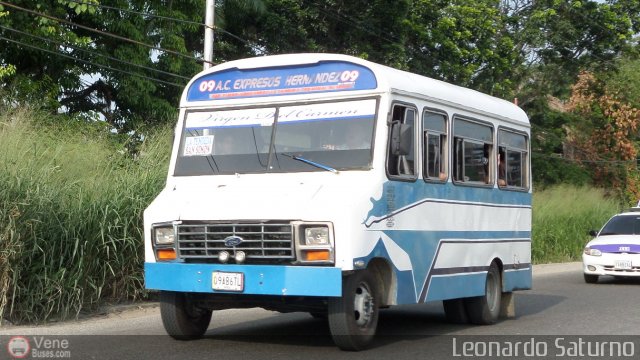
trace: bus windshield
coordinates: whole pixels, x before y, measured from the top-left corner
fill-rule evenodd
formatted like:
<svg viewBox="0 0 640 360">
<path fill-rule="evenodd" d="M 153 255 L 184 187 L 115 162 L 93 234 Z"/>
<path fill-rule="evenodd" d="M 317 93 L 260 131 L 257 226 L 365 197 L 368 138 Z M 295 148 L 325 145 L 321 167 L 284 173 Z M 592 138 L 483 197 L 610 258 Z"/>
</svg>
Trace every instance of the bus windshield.
<svg viewBox="0 0 640 360">
<path fill-rule="evenodd" d="M 296 104 L 262 108 L 190 111 L 186 113 L 174 172 L 174 176 L 192 176 L 222 174 L 275 172 L 302 172 L 335 170 L 370 169 L 372 161 L 372 145 L 377 104 L 375 98 L 351 101 L 315 103 L 300 105 Z"/>
</svg>

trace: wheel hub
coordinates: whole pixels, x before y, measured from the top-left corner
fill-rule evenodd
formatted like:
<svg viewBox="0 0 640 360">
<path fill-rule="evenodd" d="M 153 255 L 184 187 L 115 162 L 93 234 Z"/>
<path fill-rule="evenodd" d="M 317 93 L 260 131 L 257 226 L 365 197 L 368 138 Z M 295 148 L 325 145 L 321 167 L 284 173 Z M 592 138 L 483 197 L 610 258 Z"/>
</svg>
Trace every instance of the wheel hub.
<svg viewBox="0 0 640 360">
<path fill-rule="evenodd" d="M 487 305 L 492 312 L 497 307 L 498 293 L 499 293 L 497 279 L 490 273 L 487 278 L 486 295 L 487 301 Z"/>
<path fill-rule="evenodd" d="M 369 324 L 372 319 L 374 310 L 374 299 L 369 290 L 366 284 L 362 283 L 356 288 L 356 293 L 354 299 L 354 312 L 356 323 L 360 327 L 365 327 Z"/>
</svg>

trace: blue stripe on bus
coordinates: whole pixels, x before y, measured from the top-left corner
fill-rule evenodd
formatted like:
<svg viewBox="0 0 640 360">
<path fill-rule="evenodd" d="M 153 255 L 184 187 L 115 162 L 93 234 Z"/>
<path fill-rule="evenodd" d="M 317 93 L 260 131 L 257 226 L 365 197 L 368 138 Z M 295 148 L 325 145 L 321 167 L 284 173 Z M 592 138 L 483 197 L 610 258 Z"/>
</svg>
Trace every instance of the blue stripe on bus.
<svg viewBox="0 0 640 360">
<path fill-rule="evenodd" d="M 415 304 L 417 296 L 415 291 L 413 273 L 411 270 L 402 271 L 398 269 L 392 261 L 387 262 L 392 266 L 395 274 L 397 284 L 405 284 L 402 286 L 396 286 L 396 300 L 397 304 Z M 354 259 L 354 262 L 359 261 L 364 261 L 366 265 L 371 259 L 376 258 L 390 259 L 390 257 L 382 239 L 379 239 L 376 245 L 368 256 Z"/>
<path fill-rule="evenodd" d="M 341 296 L 342 290 L 342 274 L 341 269 L 333 267 L 257 265 L 213 264 L 159 263 L 150 263 L 145 263 L 145 286 L 149 289 L 186 292 L 215 293 L 229 293 L 212 290 L 212 273 L 216 271 L 244 273 L 244 290 L 242 294 L 291 296 L 329 296 L 334 297 Z"/>
<path fill-rule="evenodd" d="M 503 291 L 508 292 L 519 290 L 526 290 L 532 288 L 532 269 L 530 265 L 526 268 L 522 269 L 503 271 Z"/>
<path fill-rule="evenodd" d="M 433 267 L 439 252 L 440 245 L 453 241 L 448 239 L 457 239 L 452 242 L 460 242 L 469 241 L 470 244 L 492 242 L 530 242 L 531 232 L 527 231 L 421 231 L 399 230 L 387 230 L 383 232 L 402 249 L 410 258 L 412 270 L 401 272 L 393 263 L 381 238 L 372 251 L 366 256 L 354 260 L 362 260 L 368 263 L 371 259 L 379 257 L 386 259 L 393 265 L 397 280 L 397 304 L 405 304 L 428 301 L 433 298 L 445 298 L 438 286 L 433 287 Z M 528 279 L 526 275 L 514 277 L 511 273 L 512 282 L 507 285 L 511 289 L 527 289 L 531 287 L 530 272 Z M 514 264 L 504 263 L 505 268 L 512 268 Z M 467 296 L 474 296 L 475 292 L 471 291 Z M 503 261 L 512 259 L 502 259 Z"/>
<path fill-rule="evenodd" d="M 432 276 L 426 301 L 432 301 L 479 296 L 484 295 L 485 291 L 485 287 L 486 271 L 482 272 L 461 273 L 438 276 Z M 517 290 L 530 289 L 532 285 L 532 272 L 530 266 L 524 269 L 505 271 L 503 273 L 503 292 L 511 292 Z"/>
<path fill-rule="evenodd" d="M 480 273 L 475 273 L 461 274 L 442 276 L 435 276 L 431 278 L 428 294 L 425 301 L 433 301 L 478 296 L 485 294 L 485 284 L 486 272 L 482 272 Z"/>
<path fill-rule="evenodd" d="M 388 181 L 383 184 L 383 191 L 379 199 L 371 198 L 372 206 L 365 219 L 373 217 L 379 218 L 389 214 L 395 210 L 400 209 L 427 199 L 437 199 L 449 201 L 455 201 L 467 203 L 472 201 L 473 205 L 511 205 L 521 207 L 531 207 L 531 193 L 523 191 L 513 191 L 503 190 L 496 188 L 490 188 L 455 185 L 449 182 L 443 184 L 433 183 L 429 183 L 425 184 L 423 180 L 419 179 L 414 182 L 410 182 Z M 393 205 L 393 209 L 388 208 L 391 202 Z"/>
</svg>

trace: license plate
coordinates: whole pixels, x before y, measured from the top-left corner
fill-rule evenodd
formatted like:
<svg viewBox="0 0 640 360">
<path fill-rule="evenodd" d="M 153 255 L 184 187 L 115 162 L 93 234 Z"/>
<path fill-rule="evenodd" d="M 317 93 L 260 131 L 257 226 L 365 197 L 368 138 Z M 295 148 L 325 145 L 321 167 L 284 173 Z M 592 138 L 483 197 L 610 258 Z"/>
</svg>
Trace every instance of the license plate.
<svg viewBox="0 0 640 360">
<path fill-rule="evenodd" d="M 616 260 L 615 263 L 615 269 L 628 270 L 632 268 L 632 261 L 630 260 Z"/>
<path fill-rule="evenodd" d="M 214 290 L 231 291 L 240 292 L 244 290 L 244 273 L 228 272 L 224 272 L 214 271 L 212 274 L 212 287 Z"/>
</svg>

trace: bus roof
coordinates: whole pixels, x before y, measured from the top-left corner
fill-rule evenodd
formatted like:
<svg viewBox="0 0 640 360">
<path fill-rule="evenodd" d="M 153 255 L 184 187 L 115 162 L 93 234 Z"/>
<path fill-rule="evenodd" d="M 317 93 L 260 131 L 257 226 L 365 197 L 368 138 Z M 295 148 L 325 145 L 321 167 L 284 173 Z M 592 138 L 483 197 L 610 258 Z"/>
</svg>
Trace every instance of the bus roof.
<svg viewBox="0 0 640 360">
<path fill-rule="evenodd" d="M 378 92 L 388 91 L 422 97 L 438 103 L 451 104 L 484 114 L 497 114 L 510 120 L 528 124 L 528 118 L 523 110 L 511 102 L 476 91 L 427 77 L 396 69 L 348 55 L 317 53 L 302 53 L 265 56 L 235 60 L 220 64 L 199 73 L 188 83 L 181 100 L 182 107 L 211 105 L 225 103 L 239 99 L 281 95 L 291 95 L 352 90 L 374 90 Z M 313 67 L 335 71 L 322 73 L 330 78 L 331 74 L 348 73 L 350 68 L 358 72 L 360 76 L 350 88 L 327 86 L 330 82 L 320 85 L 311 78 L 320 74 L 302 75 L 296 73 L 297 67 Z M 295 76 L 297 87 L 284 87 L 282 76 Z M 246 74 L 251 74 L 252 78 L 244 78 L 234 90 L 234 81 Z M 243 85 L 252 85 L 250 91 Z"/>
</svg>

